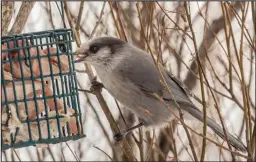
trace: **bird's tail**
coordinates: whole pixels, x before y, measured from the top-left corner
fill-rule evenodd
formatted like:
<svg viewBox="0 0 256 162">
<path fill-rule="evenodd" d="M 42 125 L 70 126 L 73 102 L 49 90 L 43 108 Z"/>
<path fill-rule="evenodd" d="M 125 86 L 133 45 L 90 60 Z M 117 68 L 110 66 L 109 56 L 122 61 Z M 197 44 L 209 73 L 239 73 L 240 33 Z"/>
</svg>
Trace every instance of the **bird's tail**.
<svg viewBox="0 0 256 162">
<path fill-rule="evenodd" d="M 245 152 L 247 150 L 245 145 L 238 139 L 226 131 L 227 135 L 227 139 L 228 143 L 238 150 Z M 221 127 L 210 118 L 208 116 L 206 119 L 207 126 L 208 126 L 217 134 L 223 139 L 225 139 L 225 137 L 224 132 L 222 127 Z M 204 116 L 202 112 L 196 108 L 189 106 L 185 106 L 187 107 L 184 107 L 189 114 L 201 121 L 204 121 L 203 116 Z"/>
</svg>

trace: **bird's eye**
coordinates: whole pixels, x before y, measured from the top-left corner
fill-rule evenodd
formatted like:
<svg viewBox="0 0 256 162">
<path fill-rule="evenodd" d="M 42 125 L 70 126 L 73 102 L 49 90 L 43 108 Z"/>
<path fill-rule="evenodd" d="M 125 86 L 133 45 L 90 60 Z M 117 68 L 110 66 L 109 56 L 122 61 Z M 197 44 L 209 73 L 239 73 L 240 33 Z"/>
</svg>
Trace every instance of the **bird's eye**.
<svg viewBox="0 0 256 162">
<path fill-rule="evenodd" d="M 92 53 L 96 53 L 98 51 L 99 47 L 97 46 L 92 46 L 91 45 L 90 50 Z"/>
</svg>

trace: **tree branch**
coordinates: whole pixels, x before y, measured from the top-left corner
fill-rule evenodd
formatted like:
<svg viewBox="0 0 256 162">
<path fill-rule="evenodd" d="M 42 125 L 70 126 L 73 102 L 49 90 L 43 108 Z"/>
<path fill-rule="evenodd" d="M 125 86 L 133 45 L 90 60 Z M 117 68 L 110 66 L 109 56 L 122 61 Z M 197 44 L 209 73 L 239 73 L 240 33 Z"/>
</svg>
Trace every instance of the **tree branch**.
<svg viewBox="0 0 256 162">
<path fill-rule="evenodd" d="M 12 16 L 13 16 L 14 2 L 2 2 L 2 31 L 1 31 L 3 36 L 6 36 L 8 33 L 8 29 Z"/>
<path fill-rule="evenodd" d="M 211 47 L 214 42 L 216 38 L 215 34 L 216 35 L 225 27 L 224 20 L 224 16 L 212 21 L 211 25 L 207 28 L 205 32 L 205 36 L 202 41 L 199 48 L 198 53 L 199 58 L 202 65 L 203 70 L 205 66 L 205 61 L 208 49 Z M 189 71 L 184 81 L 185 84 L 189 89 L 193 89 L 194 88 L 196 84 L 197 78 L 193 73 L 197 74 L 199 73 L 199 69 L 197 63 L 197 59 L 194 59 L 191 65 L 190 64 L 190 69 L 192 69 L 192 71 Z M 240 6 L 238 2 L 236 2 L 233 8 L 240 9 Z M 235 18 L 234 17 L 234 15 L 231 11 L 230 16 L 231 19 Z"/>
<path fill-rule="evenodd" d="M 33 7 L 34 7 L 35 1 L 27 2 L 28 1 L 23 1 L 19 10 L 19 12 L 13 25 L 9 33 L 10 35 L 20 33 L 22 32 L 26 23 L 30 13 Z"/>
<path fill-rule="evenodd" d="M 106 102 L 100 91 L 95 91 L 95 93 L 94 93 L 106 117 L 109 122 L 111 130 L 112 130 L 113 134 L 119 133 L 120 131 L 108 107 Z M 133 154 L 131 147 L 130 148 L 129 144 L 126 139 L 122 139 L 124 140 L 119 141 L 119 145 L 122 149 L 127 157 L 128 157 L 129 161 L 135 161 L 136 159 Z M 76 37 L 76 43 L 79 48 L 81 44 L 81 40 L 80 40 L 78 35 L 80 34 L 75 30 L 75 26 L 73 20 L 71 19 L 71 15 L 69 10 L 67 6 L 67 2 L 65 0 L 64 4 L 64 8 L 70 25 L 74 32 L 74 34 Z M 86 64 L 85 64 L 87 71 L 87 73 L 91 81 L 94 76 L 94 75 L 90 66 Z"/>
</svg>

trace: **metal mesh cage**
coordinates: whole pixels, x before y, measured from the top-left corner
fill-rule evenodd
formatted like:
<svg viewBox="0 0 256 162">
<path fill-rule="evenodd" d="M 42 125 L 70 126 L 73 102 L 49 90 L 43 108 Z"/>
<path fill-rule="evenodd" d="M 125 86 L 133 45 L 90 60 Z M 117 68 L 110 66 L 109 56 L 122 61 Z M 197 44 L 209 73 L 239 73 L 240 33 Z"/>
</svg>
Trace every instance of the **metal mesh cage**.
<svg viewBox="0 0 256 162">
<path fill-rule="evenodd" d="M 76 140 L 84 137 L 81 120 L 81 113 L 77 88 L 76 75 L 74 69 L 71 41 L 73 43 L 73 32 L 69 29 L 60 29 L 54 30 L 2 37 L 2 49 L 1 56 L 2 60 L 1 73 L 1 105 L 2 119 L 1 123 L 2 141 L 2 149 L 26 147 L 31 145 L 57 143 L 72 140 Z"/>
</svg>

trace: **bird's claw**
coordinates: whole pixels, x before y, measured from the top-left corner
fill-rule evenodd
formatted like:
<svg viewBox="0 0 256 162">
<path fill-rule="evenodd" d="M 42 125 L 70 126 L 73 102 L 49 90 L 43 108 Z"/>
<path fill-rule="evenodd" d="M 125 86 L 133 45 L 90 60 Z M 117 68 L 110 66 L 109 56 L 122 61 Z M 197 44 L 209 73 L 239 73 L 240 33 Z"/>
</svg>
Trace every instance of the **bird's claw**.
<svg viewBox="0 0 256 162">
<path fill-rule="evenodd" d="M 124 139 L 124 138 L 127 134 L 127 132 L 128 131 L 124 130 L 120 132 L 115 134 L 114 137 L 114 138 L 116 141 L 120 141 Z"/>
<path fill-rule="evenodd" d="M 104 85 L 101 83 L 97 81 L 97 77 L 95 76 L 92 80 L 91 82 L 92 86 L 90 87 L 90 91 L 95 92 L 96 91 L 100 91 L 101 93 L 102 89 L 103 87 L 104 89 Z"/>
</svg>

